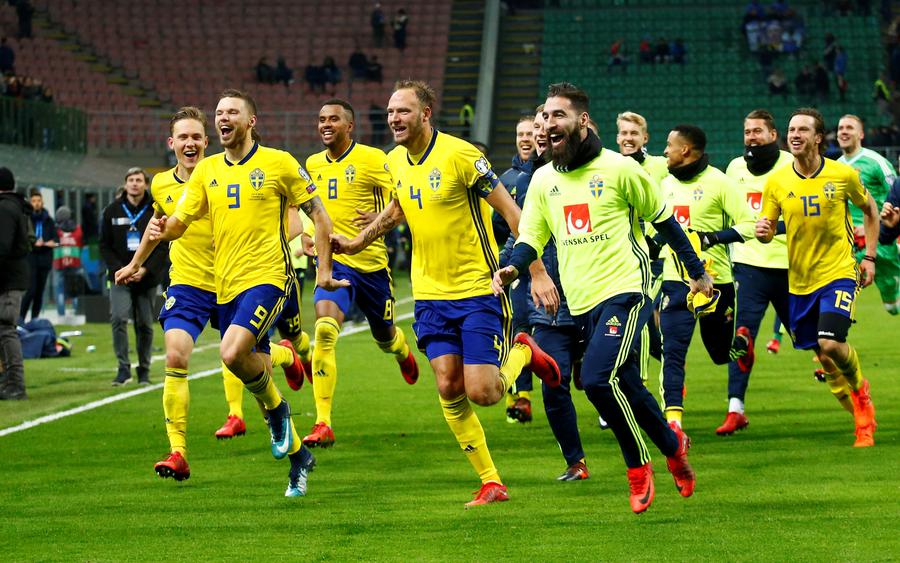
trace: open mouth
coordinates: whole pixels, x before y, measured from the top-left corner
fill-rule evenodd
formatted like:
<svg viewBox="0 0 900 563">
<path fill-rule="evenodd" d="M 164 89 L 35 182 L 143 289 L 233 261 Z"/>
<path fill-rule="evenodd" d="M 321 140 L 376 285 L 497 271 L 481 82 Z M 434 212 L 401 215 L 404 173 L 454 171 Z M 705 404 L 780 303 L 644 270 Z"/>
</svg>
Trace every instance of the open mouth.
<svg viewBox="0 0 900 563">
<path fill-rule="evenodd" d="M 200 152 L 195 149 L 187 149 L 183 151 L 183 155 L 185 158 L 192 159 L 196 157 L 199 153 Z"/>
<path fill-rule="evenodd" d="M 551 133 L 548 137 L 551 146 L 555 147 L 559 146 L 565 142 L 565 135 L 560 133 Z"/>
<path fill-rule="evenodd" d="M 323 129 L 321 132 L 322 139 L 326 141 L 330 141 L 334 136 L 334 130 L 332 129 Z"/>
<path fill-rule="evenodd" d="M 220 135 L 223 139 L 229 138 L 232 133 L 233 133 L 234 129 L 232 126 L 228 125 L 223 125 L 219 127 Z"/>
<path fill-rule="evenodd" d="M 635 143 L 632 141 L 624 141 L 622 144 L 623 149 L 629 149 L 633 152 L 634 149 L 636 149 Z"/>
</svg>

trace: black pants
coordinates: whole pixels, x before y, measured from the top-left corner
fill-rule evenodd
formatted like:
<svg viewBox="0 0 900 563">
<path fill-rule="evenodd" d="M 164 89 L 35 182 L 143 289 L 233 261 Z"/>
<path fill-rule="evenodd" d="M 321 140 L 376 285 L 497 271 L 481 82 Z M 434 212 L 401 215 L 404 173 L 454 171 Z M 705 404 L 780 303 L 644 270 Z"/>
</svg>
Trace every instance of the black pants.
<svg viewBox="0 0 900 563">
<path fill-rule="evenodd" d="M 556 361 L 560 370 L 562 381 L 558 387 L 552 388 L 543 383 L 542 390 L 545 410 L 550 427 L 566 462 L 570 466 L 585 457 L 577 424 L 577 414 L 571 395 L 572 367 L 581 356 L 580 331 L 576 326 L 567 326 L 535 325 L 533 336 L 538 345 Z"/>
<path fill-rule="evenodd" d="M 44 294 L 48 278 L 52 270 L 52 259 L 46 259 L 50 257 L 37 256 L 33 253 L 28 256 L 31 279 L 20 306 L 20 319 L 24 321 L 30 307 L 32 319 L 39 318 L 43 304 Z"/>
</svg>

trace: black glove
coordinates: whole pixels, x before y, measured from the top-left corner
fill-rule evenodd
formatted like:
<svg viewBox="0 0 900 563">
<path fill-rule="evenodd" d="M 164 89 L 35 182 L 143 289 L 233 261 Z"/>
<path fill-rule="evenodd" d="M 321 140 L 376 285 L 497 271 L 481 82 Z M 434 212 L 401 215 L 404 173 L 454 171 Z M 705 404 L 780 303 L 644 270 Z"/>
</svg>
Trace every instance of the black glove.
<svg viewBox="0 0 900 563">
<path fill-rule="evenodd" d="M 705 251 L 711 247 L 715 245 L 720 243 L 719 239 L 715 233 L 711 233 L 698 231 L 694 231 L 698 236 L 701 243 L 701 251 Z"/>
<path fill-rule="evenodd" d="M 659 258 L 662 248 L 662 246 L 652 237 L 645 235 L 645 240 L 648 246 L 650 259 L 652 260 L 656 260 Z"/>
</svg>

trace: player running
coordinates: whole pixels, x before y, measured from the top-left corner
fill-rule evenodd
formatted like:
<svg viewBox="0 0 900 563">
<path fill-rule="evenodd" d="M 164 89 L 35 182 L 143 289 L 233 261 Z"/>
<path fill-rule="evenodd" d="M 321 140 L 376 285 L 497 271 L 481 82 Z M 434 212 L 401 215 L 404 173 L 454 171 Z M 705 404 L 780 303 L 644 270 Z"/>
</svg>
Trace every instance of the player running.
<svg viewBox="0 0 900 563">
<path fill-rule="evenodd" d="M 271 432 L 271 451 L 276 460 L 289 457 L 291 466 L 286 496 L 305 496 L 308 473 L 316 463 L 312 455 L 302 444 L 291 420 L 289 403 L 283 399 L 272 378 L 267 331 L 280 313 L 294 280 L 287 239 L 289 206 L 298 206 L 315 222 L 319 260 L 317 285 L 333 290 L 350 282 L 332 280 L 330 250 L 327 239 L 331 231 L 331 222 L 315 192 L 316 188 L 306 171 L 289 153 L 261 146 L 255 139 L 256 105 L 251 96 L 231 88 L 222 93 L 216 109 L 216 125 L 224 152 L 205 159 L 198 164 L 173 215 L 151 221 L 151 239 L 173 240 L 182 236 L 193 221 L 208 215 L 212 223 L 215 250 L 214 265 L 219 322 L 222 339 L 220 350 L 222 359 L 265 408 Z"/>
<path fill-rule="evenodd" d="M 483 484 L 466 508 L 510 499 L 487 448 L 484 431 L 469 401 L 485 406 L 499 402 L 526 365 L 548 385 L 559 386 L 560 374 L 556 363 L 523 332 L 510 343 L 510 315 L 508 299 L 492 296 L 491 279 L 499 260 L 490 222 L 491 206 L 503 215 L 513 233 L 517 234 L 520 211 L 482 154 L 472 144 L 434 129 L 431 120 L 436 97 L 432 88 L 422 81 L 399 80 L 387 106 L 388 122 L 398 146 L 387 155 L 392 177 L 393 197 L 376 220 L 351 240 L 339 233 L 332 237 L 336 252 L 357 254 L 406 218 L 412 237 L 412 279 L 416 321 L 414 327 L 420 348 L 425 350 L 435 374 L 444 417 Z M 553 310 L 558 303 L 558 294 L 538 260 L 532 264 L 534 290 Z"/>
<path fill-rule="evenodd" d="M 166 301 L 158 317 L 165 334 L 166 360 L 163 399 L 166 429 L 170 444 L 170 455 L 153 466 L 159 477 L 171 477 L 179 481 L 189 478 L 190 470 L 187 460 L 186 434 L 189 403 L 188 362 L 196 340 L 213 314 L 215 307 L 215 281 L 213 271 L 214 254 L 211 222 L 205 217 L 194 223 L 182 238 L 172 243 L 169 254 L 172 265 L 170 272 L 170 284 L 165 293 Z M 204 157 L 208 142 L 205 113 L 195 107 L 186 106 L 177 111 L 171 119 L 168 146 L 176 154 L 177 166 L 154 177 L 150 188 L 156 218 L 173 212 L 196 166 Z M 229 412 L 226 424 L 215 433 L 217 438 L 240 436 L 246 432 L 241 401 L 232 399 L 230 389 L 243 384 L 223 363 L 222 367 Z M 130 263 L 115 273 L 116 284 L 125 284 L 137 274 L 160 240 L 152 241 L 147 231 Z M 273 353 L 277 358 L 275 363 L 284 367 L 287 373 L 301 369 L 292 349 L 273 345 Z"/>
<path fill-rule="evenodd" d="M 772 174 L 765 184 L 761 216 L 756 225 L 756 238 L 768 244 L 775 234 L 775 218 L 783 216 L 786 228 L 790 289 L 788 322 L 795 348 L 814 350 L 825 371 L 825 377 L 831 391 L 844 408 L 854 415 L 856 430 L 855 448 L 873 446 L 876 423 L 869 382 L 863 377 L 857 353 L 846 341 L 853 317 L 853 306 L 859 288 L 873 283 L 879 227 L 879 212 L 874 200 L 860 182 L 858 172 L 846 165 L 823 157 L 825 130 L 821 114 L 813 108 L 800 108 L 791 115 L 788 131 L 789 150 L 795 159 L 791 167 L 783 167 Z M 867 251 L 857 267 L 853 255 L 853 233 L 848 206 L 849 201 L 863 210 Z"/>
<path fill-rule="evenodd" d="M 366 316 L 373 337 L 382 351 L 393 356 L 399 365 L 401 374 L 408 384 L 414 384 L 418 378 L 418 367 L 402 329 L 394 324 L 394 299 L 386 249 L 383 239 L 378 239 L 357 255 L 338 255 L 334 257 L 334 276 L 351 281 L 350 285 L 333 290 L 316 287 L 314 294 L 316 315 L 315 336 L 316 344 L 312 357 L 312 369 L 317 418 L 311 432 L 302 440 L 309 447 L 327 447 L 333 445 L 335 437 L 332 427 L 332 403 L 337 377 L 336 344 L 344 320 L 354 302 Z M 326 150 L 308 157 L 306 166 L 317 185 L 327 186 L 327 197 L 322 201 L 334 224 L 334 232 L 352 237 L 384 208 L 386 200 L 390 199 L 391 179 L 384 151 L 358 143 L 351 138 L 355 127 L 355 111 L 347 101 L 333 98 L 325 102 L 319 112 L 318 132 Z M 314 246 L 310 231 L 303 235 L 305 247 L 312 253 Z"/>
</svg>

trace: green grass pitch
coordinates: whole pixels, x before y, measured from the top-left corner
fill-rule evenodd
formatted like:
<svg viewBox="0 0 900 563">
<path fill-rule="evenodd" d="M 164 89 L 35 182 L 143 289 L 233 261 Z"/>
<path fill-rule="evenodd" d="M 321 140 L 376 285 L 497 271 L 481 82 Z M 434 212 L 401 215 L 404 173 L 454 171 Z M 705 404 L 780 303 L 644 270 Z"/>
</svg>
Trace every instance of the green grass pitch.
<svg viewBox="0 0 900 563">
<path fill-rule="evenodd" d="M 775 357 L 764 352 L 772 316 L 765 321 L 747 400 L 750 428 L 726 439 L 713 434 L 726 412 L 726 368 L 713 366 L 696 340 L 688 359 L 685 428 L 694 441 L 690 457 L 699 478 L 693 498 L 679 497 L 661 455 L 653 449 L 657 496 L 649 512 L 637 517 L 629 509 L 624 465 L 612 434 L 598 430 L 596 414 L 582 393 L 575 396 L 591 479 L 565 484 L 554 480 L 565 468 L 537 396 L 533 424 L 506 424 L 503 405 L 477 409 L 496 463 L 510 491 L 511 502 L 465 511 L 463 505 L 480 484 L 442 418 L 431 371 L 421 355 L 422 378 L 416 386 L 406 386 L 392 360 L 380 352 L 366 332 L 343 337 L 338 344 L 339 373 L 334 407 L 335 448 L 315 451 L 318 461 L 306 498 L 284 499 L 288 463 L 270 458 L 267 432 L 250 395 L 245 395 L 248 435 L 220 443 L 212 436 L 227 414 L 219 375 L 192 380 L 188 442 L 192 478 L 182 483 L 157 478 L 151 466 L 167 451 L 159 389 L 0 437 L 0 553 L 5 561 L 235 560 L 540 561 L 617 560 L 887 560 L 900 558 L 900 454 L 897 429 L 900 424 L 897 333 L 900 321 L 882 311 L 875 289 L 867 289 L 862 295 L 850 341 L 859 349 L 865 375 L 870 379 L 879 425 L 874 449 L 853 449 L 853 420 L 812 376 L 810 354 L 785 348 Z M 108 325 L 91 325 L 75 340 L 74 355 L 69 359 L 27 361 L 28 402 L 0 402 L 0 429 L 137 388 L 110 388 L 116 370 Z M 275 380 L 291 401 L 301 436 L 313 425 L 314 407 L 310 386 L 291 393 L 281 376 Z M 206 331 L 192 360 L 191 373 L 217 368 L 216 334 Z M 153 366 L 153 382 L 162 382 L 162 361 Z M 397 315 L 412 312 L 408 298 L 397 305 Z M 303 311 L 311 328 L 309 295 Z M 400 323 L 411 337 L 410 320 Z"/>
</svg>

